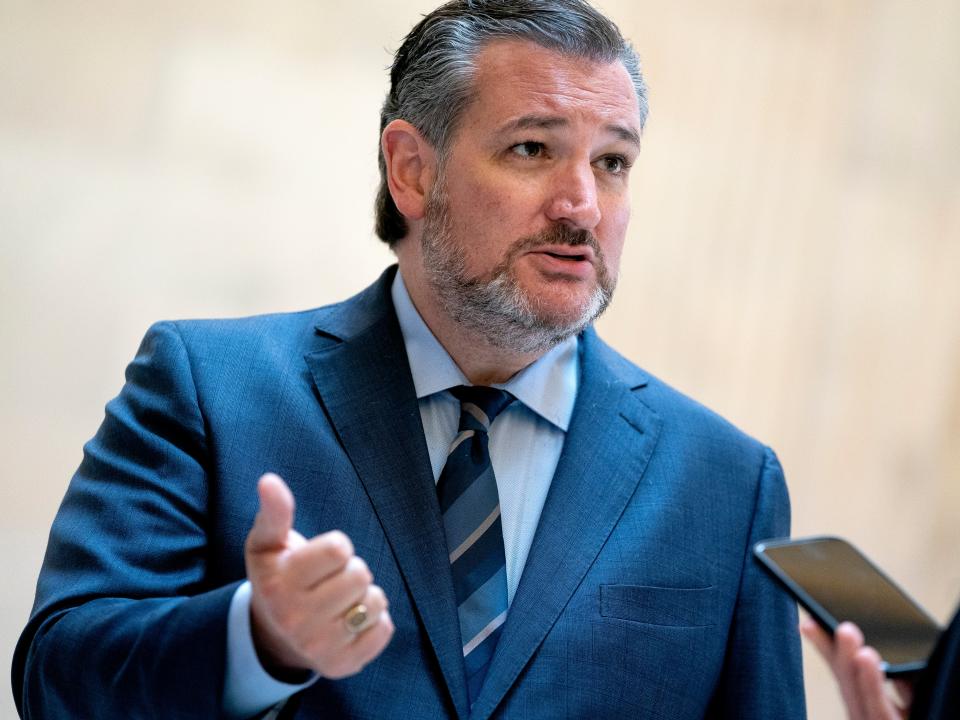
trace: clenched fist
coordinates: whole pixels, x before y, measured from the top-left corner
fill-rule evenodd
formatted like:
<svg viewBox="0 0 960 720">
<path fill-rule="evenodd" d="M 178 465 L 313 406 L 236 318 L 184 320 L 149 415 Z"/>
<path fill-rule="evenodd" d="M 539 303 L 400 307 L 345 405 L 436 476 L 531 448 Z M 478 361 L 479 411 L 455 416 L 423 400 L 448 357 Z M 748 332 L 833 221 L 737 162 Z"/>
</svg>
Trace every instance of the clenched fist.
<svg viewBox="0 0 960 720">
<path fill-rule="evenodd" d="M 245 544 L 245 558 L 247 577 L 251 584 L 251 620 L 254 642 L 263 665 L 274 671 L 309 669 L 327 678 L 336 679 L 355 674 L 382 652 L 392 636 L 394 629 L 384 591 L 372 582 L 373 577 L 365 562 L 355 555 L 351 540 L 343 532 L 331 531 L 308 540 L 293 529 L 294 498 L 286 484 L 277 475 L 267 474 L 260 478 L 258 485 L 260 508 Z"/>
</svg>

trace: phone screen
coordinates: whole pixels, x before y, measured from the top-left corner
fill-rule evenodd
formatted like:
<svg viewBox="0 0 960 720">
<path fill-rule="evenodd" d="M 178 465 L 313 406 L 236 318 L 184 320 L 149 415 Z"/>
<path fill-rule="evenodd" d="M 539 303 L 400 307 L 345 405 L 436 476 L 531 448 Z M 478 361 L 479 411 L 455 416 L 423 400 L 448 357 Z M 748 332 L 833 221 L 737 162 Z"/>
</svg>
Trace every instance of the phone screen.
<svg viewBox="0 0 960 720">
<path fill-rule="evenodd" d="M 814 538 L 805 540 L 759 543 L 756 549 L 757 557 L 785 584 L 820 623 L 832 632 L 841 621 L 852 621 L 860 627 L 867 643 L 875 648 L 893 673 L 899 666 L 905 670 L 922 668 L 933 649 L 942 630 L 935 621 L 892 581 L 853 546 L 840 538 Z"/>
</svg>

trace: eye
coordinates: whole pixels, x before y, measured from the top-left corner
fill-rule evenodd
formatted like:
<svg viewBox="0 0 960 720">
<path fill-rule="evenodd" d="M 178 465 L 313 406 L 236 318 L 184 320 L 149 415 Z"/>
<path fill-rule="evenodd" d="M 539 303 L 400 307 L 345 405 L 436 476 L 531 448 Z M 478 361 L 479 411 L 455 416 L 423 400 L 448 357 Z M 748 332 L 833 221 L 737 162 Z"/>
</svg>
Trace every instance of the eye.
<svg viewBox="0 0 960 720">
<path fill-rule="evenodd" d="M 510 151 L 515 154 L 525 158 L 533 158 L 540 157 L 544 154 L 545 148 L 544 144 L 536 141 L 527 141 L 511 146 Z"/>
<path fill-rule="evenodd" d="M 618 175 L 625 174 L 630 168 L 632 163 L 625 157 L 621 155 L 608 155 L 600 158 L 597 162 L 603 170 L 611 174 Z"/>
</svg>

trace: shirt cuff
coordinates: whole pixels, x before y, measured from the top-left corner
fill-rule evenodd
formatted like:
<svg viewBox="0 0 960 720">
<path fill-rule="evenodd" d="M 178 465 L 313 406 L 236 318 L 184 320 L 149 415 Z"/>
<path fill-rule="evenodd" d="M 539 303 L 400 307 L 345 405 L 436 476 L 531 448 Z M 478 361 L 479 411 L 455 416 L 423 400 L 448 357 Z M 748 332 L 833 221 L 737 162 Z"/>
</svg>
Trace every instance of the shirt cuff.
<svg viewBox="0 0 960 720">
<path fill-rule="evenodd" d="M 252 637 L 250 615 L 251 586 L 248 580 L 239 586 L 233 596 L 228 614 L 226 671 L 223 701 L 223 709 L 228 718 L 248 718 L 256 715 L 287 699 L 299 691 L 313 684 L 318 679 L 317 674 L 303 684 L 290 684 L 277 680 L 266 671 L 260 663 Z"/>
</svg>

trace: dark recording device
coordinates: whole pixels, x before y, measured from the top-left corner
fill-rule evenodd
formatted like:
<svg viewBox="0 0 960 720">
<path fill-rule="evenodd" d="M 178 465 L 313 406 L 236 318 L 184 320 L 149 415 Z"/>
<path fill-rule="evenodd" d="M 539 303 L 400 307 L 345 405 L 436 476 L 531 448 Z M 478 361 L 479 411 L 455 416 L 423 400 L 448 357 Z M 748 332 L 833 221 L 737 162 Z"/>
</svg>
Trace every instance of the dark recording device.
<svg viewBox="0 0 960 720">
<path fill-rule="evenodd" d="M 842 621 L 853 621 L 863 632 L 866 643 L 877 650 L 883 661 L 883 671 L 890 677 L 906 675 L 923 670 L 942 630 L 939 625 L 911 598 L 858 550 L 845 540 L 834 537 L 813 537 L 796 540 L 775 539 L 759 542 L 754 547 L 754 556 L 797 600 L 830 635 Z"/>
</svg>

